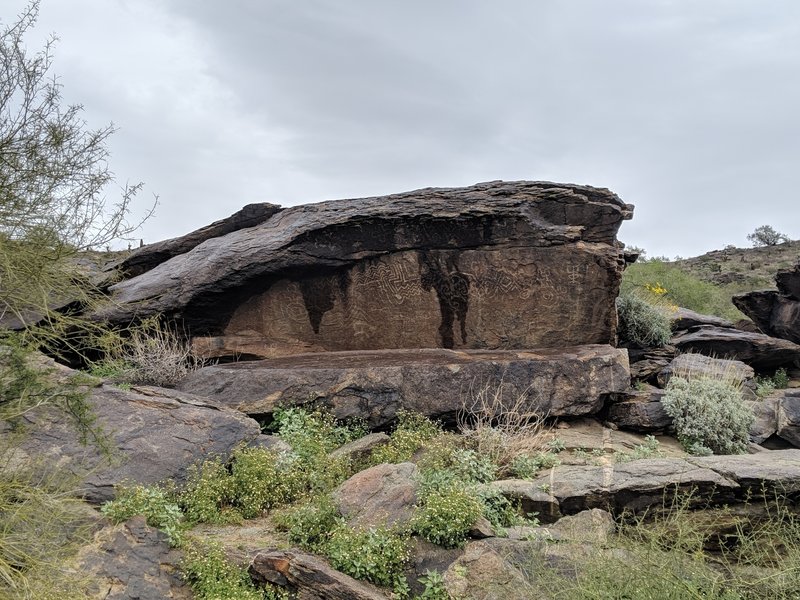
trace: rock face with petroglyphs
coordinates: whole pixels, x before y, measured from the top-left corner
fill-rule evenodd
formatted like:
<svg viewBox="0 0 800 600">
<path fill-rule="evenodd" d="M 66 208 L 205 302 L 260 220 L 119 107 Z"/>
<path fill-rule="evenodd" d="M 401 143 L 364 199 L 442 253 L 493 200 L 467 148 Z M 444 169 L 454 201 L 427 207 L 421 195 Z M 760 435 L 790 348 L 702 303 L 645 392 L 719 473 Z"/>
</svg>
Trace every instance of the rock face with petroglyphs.
<svg viewBox="0 0 800 600">
<path fill-rule="evenodd" d="M 384 197 L 334 201 L 283 209 L 259 225 L 210 239 L 148 271 L 112 287 L 115 303 L 96 316 L 119 324 L 158 312 L 182 321 L 196 339 L 196 349 L 206 356 L 272 357 L 301 352 L 419 348 L 494 349 L 555 347 L 614 343 L 616 322 L 614 303 L 625 259 L 615 236 L 622 221 L 632 216 L 632 208 L 608 190 L 574 185 L 524 181 L 483 183 L 468 188 L 426 189 Z"/>
</svg>

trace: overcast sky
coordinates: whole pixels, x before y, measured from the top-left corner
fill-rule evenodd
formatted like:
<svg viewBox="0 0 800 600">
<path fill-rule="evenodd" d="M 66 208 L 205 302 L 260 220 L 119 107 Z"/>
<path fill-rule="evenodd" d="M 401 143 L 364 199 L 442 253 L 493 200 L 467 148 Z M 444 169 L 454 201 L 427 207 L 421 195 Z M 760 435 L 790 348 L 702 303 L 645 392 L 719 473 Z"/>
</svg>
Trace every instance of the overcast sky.
<svg viewBox="0 0 800 600">
<path fill-rule="evenodd" d="M 286 206 L 329 199 L 378 195 L 432 186 L 461 186 L 494 179 L 550 180 L 608 187 L 637 208 L 633 220 L 622 225 L 620 240 L 646 248 L 650 255 L 691 256 L 729 245 L 748 246 L 745 236 L 760 224 L 770 224 L 794 239 L 800 238 L 800 8 L 798 0 L 197 0 L 42 0 L 40 20 L 28 43 L 33 50 L 47 33 L 58 34 L 55 67 L 68 101 L 83 104 L 89 125 L 99 127 L 111 121 L 120 129 L 111 140 L 112 167 L 120 182 L 144 180 L 148 194 L 159 194 L 161 206 L 141 234 L 146 243 L 180 235 L 233 213 L 246 203 L 268 201 Z M 25 4 L 24 0 L 4 0 L 0 18 L 8 24 Z"/>
</svg>

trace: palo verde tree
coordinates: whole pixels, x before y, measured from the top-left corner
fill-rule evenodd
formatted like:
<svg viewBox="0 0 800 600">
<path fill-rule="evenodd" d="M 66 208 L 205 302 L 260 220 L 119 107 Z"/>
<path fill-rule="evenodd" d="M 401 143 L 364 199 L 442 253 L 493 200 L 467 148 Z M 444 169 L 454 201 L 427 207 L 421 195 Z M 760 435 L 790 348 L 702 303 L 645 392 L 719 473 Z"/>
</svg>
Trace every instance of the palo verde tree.
<svg viewBox="0 0 800 600">
<path fill-rule="evenodd" d="M 790 239 L 784 234 L 777 231 L 770 225 L 763 225 L 756 228 L 752 233 L 747 235 L 747 239 L 751 242 L 754 247 L 775 246 L 782 243 L 790 241 Z"/>
<path fill-rule="evenodd" d="M 111 124 L 99 129 L 90 129 L 82 118 L 82 105 L 64 105 L 59 80 L 51 72 L 55 39 L 51 37 L 38 52 L 30 53 L 23 40 L 37 21 L 40 0 L 32 0 L 12 24 L 0 23 L 0 323 L 14 321 L 29 325 L 44 318 L 56 318 L 50 307 L 68 300 L 86 300 L 87 288 L 75 259 L 78 253 L 95 248 L 102 248 L 114 240 L 125 239 L 139 226 L 127 221 L 132 200 L 142 184 L 122 186 L 115 201 L 107 201 L 106 192 L 116 180 L 108 165 L 109 153 L 106 142 L 115 129 Z"/>
</svg>

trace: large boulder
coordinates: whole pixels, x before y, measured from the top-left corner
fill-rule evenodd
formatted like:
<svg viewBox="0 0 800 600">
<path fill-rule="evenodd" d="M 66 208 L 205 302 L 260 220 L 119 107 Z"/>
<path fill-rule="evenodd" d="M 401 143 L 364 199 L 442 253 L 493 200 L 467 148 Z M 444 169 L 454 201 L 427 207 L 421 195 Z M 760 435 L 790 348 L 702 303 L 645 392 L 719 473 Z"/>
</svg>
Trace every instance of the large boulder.
<svg viewBox="0 0 800 600">
<path fill-rule="evenodd" d="M 236 411 L 221 407 L 205 399 L 174 390 L 143 386 L 125 390 L 106 385 L 90 390 L 85 402 L 92 431 L 96 432 L 96 438 L 82 430 L 62 411 L 54 407 L 40 407 L 29 411 L 17 419 L 14 427 L 26 433 L 13 448 L 9 457 L 12 465 L 36 465 L 72 472 L 81 477 L 83 495 L 89 502 L 100 503 L 114 498 L 114 486 L 123 482 L 149 484 L 170 480 L 179 485 L 184 481 L 190 466 L 210 456 L 229 454 L 239 443 L 251 443 L 259 438 L 260 428 L 257 422 Z"/>
<path fill-rule="evenodd" d="M 413 516 L 419 485 L 417 481 L 418 474 L 416 465 L 408 462 L 398 464 L 380 464 L 360 472 L 347 480 L 334 492 L 333 497 L 339 511 L 352 526 L 364 528 L 407 524 Z"/>
<path fill-rule="evenodd" d="M 800 262 L 792 269 L 778 272 L 776 276 L 778 291 L 772 290 L 756 291 L 737 295 L 733 297 L 733 303 L 756 323 L 760 330 L 766 334 L 788 340 L 800 344 Z"/>
<path fill-rule="evenodd" d="M 401 408 L 449 421 L 480 394 L 489 394 L 511 407 L 522 397 L 527 399 L 527 408 L 543 416 L 577 416 L 598 413 L 608 395 L 628 391 L 630 378 L 626 350 L 603 345 L 570 348 L 521 351 L 454 351 L 442 349 L 398 350 L 361 352 L 312 353 L 268 360 L 215 365 L 198 370 L 181 382 L 179 388 L 250 414 L 271 414 L 277 407 L 316 404 L 330 408 L 337 418 L 363 417 L 371 427 L 383 427 L 393 421 Z"/>
<path fill-rule="evenodd" d="M 475 349 L 556 347 L 615 342 L 616 320 L 615 303 L 625 256 L 615 238 L 620 222 L 631 217 L 633 209 L 608 190 L 574 185 L 524 181 L 484 183 L 465 188 L 427 189 L 376 198 L 333 201 L 284 209 L 259 225 L 212 238 L 134 278 L 112 286 L 113 300 L 93 317 L 122 324 L 156 313 L 181 320 L 194 336 L 211 338 L 197 345 L 219 355 L 239 355 L 239 341 L 264 339 L 260 356 L 271 357 L 299 351 L 327 351 L 438 347 Z M 250 344 L 247 355 L 258 351 L 258 344 Z"/>
</svg>

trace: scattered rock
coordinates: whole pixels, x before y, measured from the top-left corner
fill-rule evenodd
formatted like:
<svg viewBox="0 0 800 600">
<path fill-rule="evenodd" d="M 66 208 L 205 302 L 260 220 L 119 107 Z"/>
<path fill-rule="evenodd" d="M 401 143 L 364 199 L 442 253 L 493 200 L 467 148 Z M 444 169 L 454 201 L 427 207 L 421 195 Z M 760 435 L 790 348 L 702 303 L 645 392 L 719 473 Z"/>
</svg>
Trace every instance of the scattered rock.
<svg viewBox="0 0 800 600">
<path fill-rule="evenodd" d="M 691 352 L 739 360 L 751 365 L 756 371 L 771 371 L 783 366 L 792 366 L 800 362 L 800 345 L 784 339 L 780 339 L 761 334 L 747 332 L 735 329 L 710 326 L 701 326 L 676 334 L 672 339 L 672 343 L 683 353 Z"/>
<path fill-rule="evenodd" d="M 374 450 L 385 445 L 390 441 L 390 437 L 386 434 L 382 432 L 378 432 L 369 434 L 359 439 L 348 443 L 333 451 L 330 456 L 337 458 L 340 457 L 346 457 L 352 462 L 356 464 L 362 463 L 368 459 Z"/>
<path fill-rule="evenodd" d="M 135 387 L 129 391 L 106 385 L 92 389 L 87 399 L 87 405 L 110 451 L 110 457 L 90 438 L 84 444 L 74 422 L 54 407 L 42 407 L 29 411 L 18 420 L 27 435 L 14 450 L 14 461 L 22 463 L 46 460 L 48 465 L 71 471 L 82 476 L 84 497 L 90 502 L 101 503 L 114 497 L 114 486 L 122 482 L 149 484 L 170 480 L 178 484 L 184 481 L 189 467 L 211 455 L 228 455 L 240 442 L 249 443 L 259 438 L 259 426 L 257 422 L 236 411 L 218 406 L 205 399 L 179 391 L 147 386 Z"/>
<path fill-rule="evenodd" d="M 522 511 L 527 515 L 535 515 L 541 522 L 548 523 L 554 522 L 561 517 L 559 502 L 549 491 L 550 485 L 543 477 L 534 481 L 519 479 L 511 479 L 494 481 L 488 485 L 498 490 L 507 498 L 513 502 L 518 502 Z"/>
<path fill-rule="evenodd" d="M 777 435 L 781 438 L 789 442 L 795 447 L 800 447 L 800 389 L 787 389 L 776 392 L 772 397 L 777 399 L 778 403 L 777 410 Z"/>
<path fill-rule="evenodd" d="M 750 441 L 756 444 L 762 443 L 776 433 L 779 427 L 778 420 L 778 411 L 779 399 L 775 397 L 767 397 L 762 400 L 748 401 L 745 404 L 752 409 L 755 417 L 755 419 L 750 429 Z"/>
<path fill-rule="evenodd" d="M 661 403 L 665 391 L 648 385 L 644 390 L 636 391 L 626 395 L 626 399 L 609 405 L 607 417 L 609 421 L 625 429 L 646 433 L 663 430 L 672 425 L 672 420 L 665 411 Z"/>
<path fill-rule="evenodd" d="M 480 517 L 472 526 L 468 533 L 468 536 L 473 539 L 484 539 L 494 537 L 497 535 L 491 523 L 484 517 Z"/>
<path fill-rule="evenodd" d="M 279 406 L 307 405 L 310 401 L 330 409 L 337 418 L 363 417 L 371 428 L 385 427 L 393 421 L 401 408 L 431 417 L 453 420 L 456 414 L 478 394 L 486 392 L 493 394 L 500 387 L 499 399 L 511 406 L 521 397 L 528 397 L 530 411 L 551 417 L 593 414 L 600 410 L 607 395 L 628 391 L 630 378 L 626 350 L 597 345 L 571 348 L 522 351 L 454 351 L 442 349 L 403 350 L 362 352 L 313 353 L 269 360 L 210 366 L 194 372 L 179 384 L 179 389 L 203 396 L 250 414 L 270 414 Z"/>
<path fill-rule="evenodd" d="M 582 543 L 604 544 L 615 531 L 616 527 L 613 515 L 605 510 L 594 508 L 572 515 L 568 515 L 561 518 L 549 527 L 550 531 L 555 533 L 558 539 Z"/>
<path fill-rule="evenodd" d="M 452 597 L 474 600 L 525 600 L 542 597 L 536 588 L 523 573 L 509 559 L 521 553 L 528 554 L 531 550 L 531 542 L 495 539 L 496 538 L 468 543 L 463 554 L 453 562 L 444 574 L 446 588 Z"/>
<path fill-rule="evenodd" d="M 100 600 L 135 600 L 154 599 L 191 600 L 194 596 L 180 577 L 178 566 L 182 558 L 182 552 L 169 546 L 166 534 L 147 525 L 143 516 L 136 516 L 123 524 L 105 527 L 95 534 L 94 542 L 81 550 L 79 559 L 82 573 L 91 578 L 91 589 L 89 598 Z"/>
<path fill-rule="evenodd" d="M 483 183 L 465 188 L 426 189 L 383 197 L 325 202 L 283 209 L 261 224 L 207 240 L 144 273 L 110 287 L 114 301 L 92 317 L 125 325 L 131 320 L 157 314 L 179 319 L 196 336 L 222 337 L 255 331 L 292 353 L 302 343 L 328 351 L 398 348 L 532 348 L 614 343 L 616 335 L 616 297 L 624 264 L 623 252 L 615 238 L 622 221 L 631 217 L 633 209 L 608 190 L 575 185 L 525 181 Z"/>
<path fill-rule="evenodd" d="M 297 593 L 297 597 L 306 600 L 386 600 L 389 596 L 376 587 L 365 582 L 359 581 L 332 568 L 326 561 L 316 556 L 298 551 L 265 550 L 256 555 L 250 564 L 249 571 L 251 577 L 255 582 L 263 584 L 268 583 L 288 588 Z"/>
<path fill-rule="evenodd" d="M 406 523 L 412 518 L 417 497 L 418 484 L 416 480 L 417 466 L 411 463 L 381 464 L 367 469 L 358 473 L 343 483 L 334 493 L 334 499 L 340 512 L 353 527 L 376 527 L 384 525 L 401 525 Z"/>
<path fill-rule="evenodd" d="M 630 364 L 631 375 L 633 379 L 654 383 L 658 373 L 669 364 L 676 355 L 676 351 L 675 347 L 670 345 L 660 348 L 650 348 L 646 349 L 632 348 L 628 349 Z"/>
</svg>

